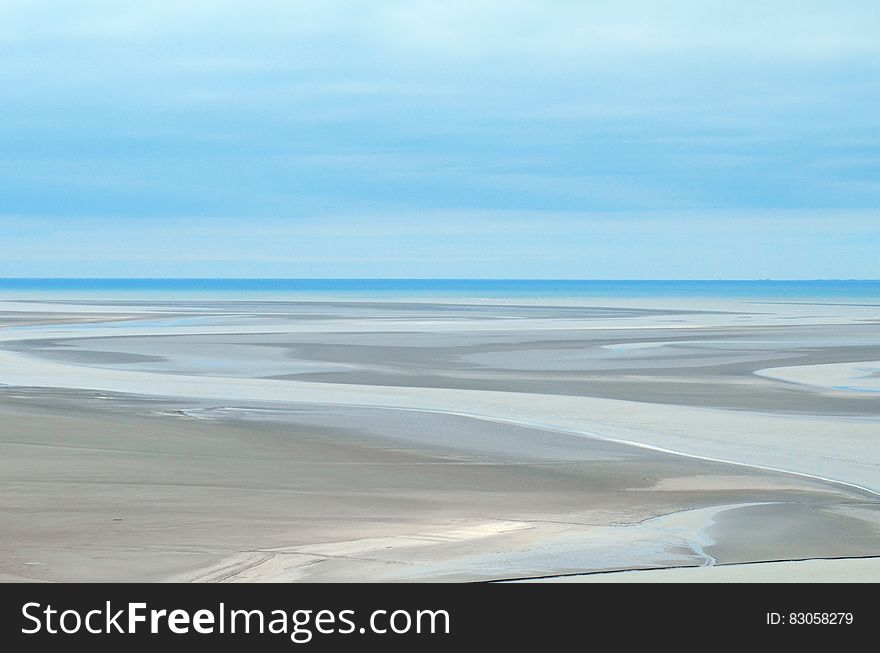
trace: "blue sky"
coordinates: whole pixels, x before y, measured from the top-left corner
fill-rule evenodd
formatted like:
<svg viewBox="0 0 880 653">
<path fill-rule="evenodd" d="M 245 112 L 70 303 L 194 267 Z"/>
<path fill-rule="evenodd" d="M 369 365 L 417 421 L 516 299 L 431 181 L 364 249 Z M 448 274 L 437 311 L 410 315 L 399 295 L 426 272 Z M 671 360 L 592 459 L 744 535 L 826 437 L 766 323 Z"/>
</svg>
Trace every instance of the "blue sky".
<svg viewBox="0 0 880 653">
<path fill-rule="evenodd" d="M 243 2 L 0 2 L 0 276 L 540 277 L 546 278 L 879 278 L 880 264 L 880 3 L 871 1 L 679 2 L 557 2 L 518 0 Z"/>
</svg>

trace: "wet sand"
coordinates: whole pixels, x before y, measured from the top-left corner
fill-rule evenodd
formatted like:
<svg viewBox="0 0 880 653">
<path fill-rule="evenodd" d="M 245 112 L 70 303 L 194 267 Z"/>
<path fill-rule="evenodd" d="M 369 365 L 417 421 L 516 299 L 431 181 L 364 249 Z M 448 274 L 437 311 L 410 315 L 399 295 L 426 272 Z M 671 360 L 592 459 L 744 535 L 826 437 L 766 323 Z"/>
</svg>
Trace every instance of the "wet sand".
<svg viewBox="0 0 880 653">
<path fill-rule="evenodd" d="M 685 567 L 651 570 L 640 570 L 612 573 L 599 573 L 592 575 L 578 575 L 540 579 L 532 579 L 525 582 L 612 583 L 814 583 L 875 583 L 880 573 L 880 561 L 876 558 L 854 558 L 850 559 L 820 559 L 743 564 L 719 565 L 708 567 Z"/>
<path fill-rule="evenodd" d="M 876 307 L 828 308 L 803 316 L 790 306 L 634 307 L 464 305 L 338 302 L 16 303 L 0 314 L 0 510 L 5 536 L 0 544 L 0 580 L 188 580 L 193 581 L 494 580 L 575 574 L 645 568 L 711 566 L 777 560 L 880 555 L 878 399 L 863 392 L 829 389 L 760 374 L 770 368 L 805 368 L 880 359 Z"/>
</svg>

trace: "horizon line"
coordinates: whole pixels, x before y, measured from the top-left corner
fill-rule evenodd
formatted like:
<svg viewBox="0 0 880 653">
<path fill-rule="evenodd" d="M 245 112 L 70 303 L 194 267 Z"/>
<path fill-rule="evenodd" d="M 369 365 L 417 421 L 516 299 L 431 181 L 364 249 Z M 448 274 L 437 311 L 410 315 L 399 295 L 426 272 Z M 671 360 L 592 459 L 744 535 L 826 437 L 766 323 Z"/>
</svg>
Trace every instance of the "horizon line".
<svg viewBox="0 0 880 653">
<path fill-rule="evenodd" d="M 606 278 L 542 277 L 202 277 L 128 276 L 119 277 L 113 276 L 60 276 L 36 277 L 0 276 L 0 282 L 7 281 L 433 281 L 489 281 L 528 282 L 537 281 L 560 282 L 880 282 L 880 278 L 841 277 L 837 278 L 824 277 L 808 278 L 776 278 L 766 277 L 744 278 Z"/>
</svg>

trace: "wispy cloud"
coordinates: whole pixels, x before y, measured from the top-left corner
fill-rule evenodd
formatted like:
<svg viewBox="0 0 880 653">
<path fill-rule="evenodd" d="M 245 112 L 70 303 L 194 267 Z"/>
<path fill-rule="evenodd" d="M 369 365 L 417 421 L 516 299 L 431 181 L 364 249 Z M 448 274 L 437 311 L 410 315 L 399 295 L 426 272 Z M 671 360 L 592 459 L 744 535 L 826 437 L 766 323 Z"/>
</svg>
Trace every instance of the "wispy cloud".
<svg viewBox="0 0 880 653">
<path fill-rule="evenodd" d="M 729 243 L 737 243 L 740 260 L 774 273 L 810 275 L 809 260 L 822 261 L 833 223 L 810 217 L 812 211 L 833 212 L 852 245 L 837 264 L 857 275 L 880 276 L 865 243 L 876 243 L 876 223 L 859 216 L 880 206 L 880 189 L 873 177 L 880 109 L 878 85 L 880 3 L 870 2 L 680 0 L 661 3 L 639 0 L 604 3 L 526 0 L 403 0 L 310 2 L 206 0 L 139 3 L 0 0 L 0 248 L 7 275 L 28 269 L 115 270 L 127 260 L 141 271 L 173 269 L 173 261 L 208 274 L 210 261 L 240 261 L 241 273 L 304 274 L 306 259 L 325 276 L 342 263 L 349 273 L 373 274 L 383 258 L 415 274 L 422 259 L 436 277 L 467 269 L 471 276 L 659 275 L 687 271 L 699 277 L 735 264 Z M 758 253 L 769 253 L 783 223 L 802 253 L 762 264 Z M 41 224 L 50 235 L 40 240 L 19 221 Z M 701 229 L 704 220 L 719 225 L 720 239 Z M 379 253 L 357 252 L 359 243 Z"/>
</svg>

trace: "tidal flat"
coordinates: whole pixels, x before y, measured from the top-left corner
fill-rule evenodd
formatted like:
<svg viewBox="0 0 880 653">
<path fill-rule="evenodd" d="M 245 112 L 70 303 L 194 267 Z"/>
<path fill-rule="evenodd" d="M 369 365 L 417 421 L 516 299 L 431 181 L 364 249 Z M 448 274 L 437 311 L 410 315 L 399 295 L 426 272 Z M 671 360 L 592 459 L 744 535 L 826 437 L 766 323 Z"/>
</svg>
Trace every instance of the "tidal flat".
<svg viewBox="0 0 880 653">
<path fill-rule="evenodd" d="M 40 299 L 0 301 L 0 579 L 8 581 L 475 581 L 533 579 L 601 580 L 678 580 L 683 573 L 718 581 L 782 573 L 782 580 L 849 580 L 857 562 L 860 579 L 880 581 L 880 308 L 872 303 L 722 300 L 402 300 Z"/>
</svg>

